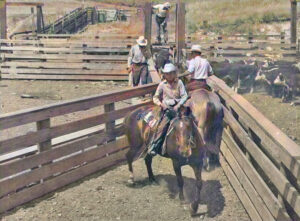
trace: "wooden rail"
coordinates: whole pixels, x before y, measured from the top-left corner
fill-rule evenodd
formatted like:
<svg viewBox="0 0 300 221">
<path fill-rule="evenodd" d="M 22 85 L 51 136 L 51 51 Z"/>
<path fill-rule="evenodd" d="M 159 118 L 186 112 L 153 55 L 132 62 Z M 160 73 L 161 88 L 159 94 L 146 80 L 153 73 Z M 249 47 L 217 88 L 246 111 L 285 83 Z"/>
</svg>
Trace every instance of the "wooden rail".
<svg viewBox="0 0 300 221">
<path fill-rule="evenodd" d="M 115 45 L 112 47 L 103 47 L 104 43 L 61 40 L 0 40 L 0 50 L 1 56 L 0 71 L 2 79 L 38 79 L 61 80 L 128 80 L 128 73 L 126 69 L 129 50 L 128 46 L 119 41 L 119 46 Z"/>
<path fill-rule="evenodd" d="M 118 108 L 113 103 L 125 100 L 134 97 L 152 93 L 158 84 L 151 84 L 138 88 L 121 90 L 69 101 L 26 110 L 0 116 L 0 123 L 1 131 L 13 129 L 31 123 L 37 124 L 37 131 L 23 135 L 18 135 L 8 139 L 2 138 L 0 142 L 0 156 L 11 154 L 14 158 L 8 158 L 0 163 L 0 212 L 3 212 L 29 201 L 100 170 L 116 164 L 124 160 L 124 155 L 127 150 L 127 141 L 123 136 L 123 129 L 122 125 L 115 125 L 115 121 L 122 118 L 131 111 L 140 106 L 146 105 L 152 103 L 149 102 Z M 55 117 L 65 116 L 68 114 L 80 111 L 87 111 L 92 108 L 99 107 L 104 106 L 105 113 L 54 126 L 48 125 L 41 126 L 44 121 L 52 122 Z M 29 155 L 28 154 L 15 157 L 13 153 L 23 150 L 34 145 L 38 145 L 38 151 L 33 154 Z M 69 137 L 74 132 L 81 133 L 81 135 L 71 139 Z M 58 143 L 52 142 L 59 137 L 66 137 Z M 97 130 L 88 131 L 96 126 Z M 48 143 L 45 150 L 45 143 Z"/>
<path fill-rule="evenodd" d="M 254 220 L 299 220 L 300 214 L 300 147 L 289 138 L 266 118 L 241 96 L 235 93 L 219 79 L 212 77 L 210 83 L 214 89 L 218 91 L 224 105 L 225 121 L 225 129 L 221 146 L 222 158 L 221 162 L 225 173 L 228 177 L 234 188 L 239 189 L 238 195 L 253 221 Z"/>
</svg>

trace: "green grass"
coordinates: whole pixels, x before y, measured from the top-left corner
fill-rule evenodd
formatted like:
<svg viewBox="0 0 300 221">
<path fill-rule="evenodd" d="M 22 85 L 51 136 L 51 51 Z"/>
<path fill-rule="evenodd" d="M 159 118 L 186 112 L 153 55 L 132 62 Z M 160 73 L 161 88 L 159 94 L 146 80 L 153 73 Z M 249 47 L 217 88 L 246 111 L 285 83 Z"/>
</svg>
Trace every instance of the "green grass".
<svg viewBox="0 0 300 221">
<path fill-rule="evenodd" d="M 290 16 L 290 1 L 286 0 L 181 0 L 186 3 L 186 11 L 187 29 L 190 34 L 201 29 L 207 31 L 221 33 L 233 33 L 256 32 L 255 27 L 256 24 L 268 23 L 286 21 Z M 96 0 L 105 3 L 119 3 L 134 6 L 143 5 L 147 0 Z M 166 2 L 163 0 L 152 0 L 153 3 L 161 3 Z M 176 0 L 168 0 L 172 3 L 176 3 Z M 204 25 L 204 21 L 208 22 Z"/>
<path fill-rule="evenodd" d="M 187 26 L 189 32 L 194 32 L 200 29 L 206 29 L 206 30 L 220 33 L 245 32 L 251 31 L 254 32 L 253 28 L 255 24 L 278 22 L 286 20 L 289 16 L 290 5 L 289 1 L 283 0 L 206 0 L 198 1 L 190 0 L 187 6 Z M 207 25 L 203 25 L 203 21 L 207 21 Z"/>
</svg>

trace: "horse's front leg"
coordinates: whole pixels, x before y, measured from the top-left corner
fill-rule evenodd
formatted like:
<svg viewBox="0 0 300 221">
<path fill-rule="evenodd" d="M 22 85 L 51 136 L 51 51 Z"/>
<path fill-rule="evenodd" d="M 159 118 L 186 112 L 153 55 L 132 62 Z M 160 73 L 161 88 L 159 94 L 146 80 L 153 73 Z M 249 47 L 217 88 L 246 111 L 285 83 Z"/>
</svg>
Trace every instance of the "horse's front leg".
<svg viewBox="0 0 300 221">
<path fill-rule="evenodd" d="M 198 208 L 200 201 L 200 194 L 202 186 L 202 179 L 201 174 L 202 166 L 200 165 L 192 165 L 192 169 L 193 168 L 196 180 L 196 192 L 194 196 L 193 202 L 191 204 L 191 215 L 195 215 L 198 209 Z"/>
<path fill-rule="evenodd" d="M 174 160 L 173 161 L 173 166 L 176 176 L 178 184 L 179 190 L 179 198 L 182 203 L 184 201 L 183 188 L 184 183 L 181 171 L 181 166 L 178 161 Z"/>
<path fill-rule="evenodd" d="M 156 182 L 156 181 L 153 174 L 152 167 L 152 156 L 148 154 L 147 154 L 145 158 L 145 162 L 147 169 L 149 180 L 151 182 Z"/>
</svg>

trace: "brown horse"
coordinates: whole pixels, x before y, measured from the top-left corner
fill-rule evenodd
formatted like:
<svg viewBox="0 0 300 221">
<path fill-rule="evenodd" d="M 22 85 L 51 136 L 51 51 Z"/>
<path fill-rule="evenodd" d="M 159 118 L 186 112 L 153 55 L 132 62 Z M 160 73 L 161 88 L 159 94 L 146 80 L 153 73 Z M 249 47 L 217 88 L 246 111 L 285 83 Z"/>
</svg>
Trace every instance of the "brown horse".
<svg viewBox="0 0 300 221">
<path fill-rule="evenodd" d="M 200 134 L 204 141 L 206 152 L 208 157 L 206 157 L 204 162 L 204 166 L 208 171 L 210 165 L 217 164 L 219 163 L 218 158 L 222 136 L 223 128 L 223 119 L 224 115 L 222 106 L 219 98 L 216 93 L 207 90 L 202 88 L 190 92 L 191 99 L 185 104 L 190 107 L 194 117 Z"/>
<path fill-rule="evenodd" d="M 179 189 L 179 197 L 182 202 L 184 200 L 183 189 L 183 178 L 181 172 L 181 167 L 185 165 L 190 165 L 194 171 L 196 179 L 196 193 L 192 203 L 191 204 L 191 215 L 194 215 L 197 211 L 200 200 L 200 192 L 202 185 L 201 173 L 202 169 L 204 153 L 203 142 L 199 134 L 193 118 L 190 116 L 180 114 L 172 120 L 167 134 L 165 140 L 165 152 L 164 157 L 171 158 L 173 163 L 173 167 L 176 175 Z M 150 141 L 149 134 L 151 134 L 146 123 L 141 116 L 143 114 L 149 112 L 149 110 L 153 109 L 153 105 L 139 108 L 132 112 L 124 119 L 125 133 L 129 141 L 130 149 L 126 155 L 131 176 L 130 177 L 132 182 L 134 181 L 132 163 L 134 159 L 144 148 L 142 148 L 144 145 L 148 145 Z M 148 155 L 144 159 L 147 167 L 149 181 L 152 182 L 155 180 L 152 170 L 152 156 Z"/>
</svg>

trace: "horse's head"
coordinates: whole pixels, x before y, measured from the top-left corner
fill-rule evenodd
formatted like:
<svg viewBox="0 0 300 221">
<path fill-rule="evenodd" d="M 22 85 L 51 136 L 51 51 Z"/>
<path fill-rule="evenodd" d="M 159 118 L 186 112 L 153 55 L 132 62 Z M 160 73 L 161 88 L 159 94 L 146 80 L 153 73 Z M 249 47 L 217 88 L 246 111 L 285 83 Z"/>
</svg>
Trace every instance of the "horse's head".
<svg viewBox="0 0 300 221">
<path fill-rule="evenodd" d="M 192 117 L 190 116 L 182 115 L 178 115 L 174 120 L 172 124 L 173 135 L 175 138 L 173 141 L 177 151 L 179 151 L 180 155 L 184 156 L 185 157 L 189 157 L 192 153 L 192 148 L 196 147 L 195 140 L 195 128 L 196 128 Z"/>
</svg>

